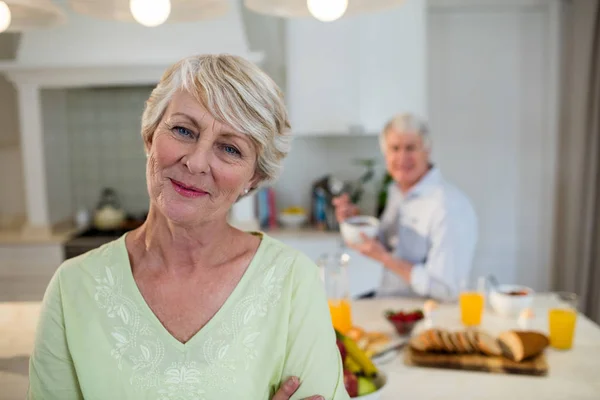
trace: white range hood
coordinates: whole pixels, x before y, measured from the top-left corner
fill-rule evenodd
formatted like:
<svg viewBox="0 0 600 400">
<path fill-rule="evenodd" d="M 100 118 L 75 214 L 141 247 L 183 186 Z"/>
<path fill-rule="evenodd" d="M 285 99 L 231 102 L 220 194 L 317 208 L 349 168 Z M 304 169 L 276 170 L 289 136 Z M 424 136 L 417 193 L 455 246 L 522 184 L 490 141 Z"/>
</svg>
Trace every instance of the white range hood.
<svg viewBox="0 0 600 400">
<path fill-rule="evenodd" d="M 230 0 L 230 11 L 222 17 L 190 23 L 165 24 L 154 28 L 149 28 L 133 23 L 97 19 L 67 10 L 67 24 L 51 29 L 25 32 L 21 35 L 16 60 L 0 63 L 0 72 L 4 71 L 10 80 L 17 84 L 24 83 L 37 84 L 47 87 L 66 87 L 156 83 L 167 66 L 186 56 L 204 53 L 229 53 L 239 55 L 258 63 L 262 60 L 262 53 L 250 53 L 244 29 L 239 2 Z"/>
</svg>

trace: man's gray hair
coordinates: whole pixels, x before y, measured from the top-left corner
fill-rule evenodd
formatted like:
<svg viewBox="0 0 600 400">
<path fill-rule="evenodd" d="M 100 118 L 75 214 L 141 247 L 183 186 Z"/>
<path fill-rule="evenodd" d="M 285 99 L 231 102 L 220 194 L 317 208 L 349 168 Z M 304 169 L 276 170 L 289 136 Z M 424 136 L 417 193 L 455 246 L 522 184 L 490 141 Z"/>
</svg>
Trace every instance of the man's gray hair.
<svg viewBox="0 0 600 400">
<path fill-rule="evenodd" d="M 380 136 L 380 146 L 382 151 L 385 151 L 385 140 L 389 132 L 393 131 L 397 133 L 413 133 L 419 135 L 422 139 L 424 145 L 427 150 L 431 149 L 432 142 L 430 136 L 428 127 L 425 121 L 414 115 L 409 113 L 401 113 L 403 114 L 398 114 L 391 118 L 386 124 Z"/>
</svg>

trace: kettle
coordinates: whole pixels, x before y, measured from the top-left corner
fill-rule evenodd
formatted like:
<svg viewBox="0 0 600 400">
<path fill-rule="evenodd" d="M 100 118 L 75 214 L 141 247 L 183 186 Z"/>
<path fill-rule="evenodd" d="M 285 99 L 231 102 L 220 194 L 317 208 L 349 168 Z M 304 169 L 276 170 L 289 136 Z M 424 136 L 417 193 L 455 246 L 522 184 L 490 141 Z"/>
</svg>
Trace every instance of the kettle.
<svg viewBox="0 0 600 400">
<path fill-rule="evenodd" d="M 117 229 L 121 227 L 126 217 L 125 212 L 121 207 L 120 203 L 115 190 L 111 188 L 105 188 L 102 192 L 100 200 L 94 213 L 94 225 L 97 229 L 105 231 Z"/>
</svg>

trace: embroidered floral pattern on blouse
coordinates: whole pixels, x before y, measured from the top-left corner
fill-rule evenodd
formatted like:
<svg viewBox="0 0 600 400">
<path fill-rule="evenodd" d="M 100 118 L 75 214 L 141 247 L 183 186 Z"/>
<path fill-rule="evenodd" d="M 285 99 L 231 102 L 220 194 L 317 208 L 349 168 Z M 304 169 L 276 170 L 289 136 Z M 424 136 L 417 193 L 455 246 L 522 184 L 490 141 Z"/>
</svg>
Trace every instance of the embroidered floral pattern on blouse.
<svg viewBox="0 0 600 400">
<path fill-rule="evenodd" d="M 231 307 L 228 302 L 225 316 L 219 311 L 216 316 L 221 322 L 211 330 L 201 343 L 194 343 L 193 352 L 189 350 L 185 362 L 165 362 L 165 344 L 156 330 L 144 316 L 139 305 L 123 291 L 123 265 L 117 265 L 108 245 L 103 250 L 106 263 L 102 270 L 97 270 L 95 300 L 99 306 L 113 322 L 111 336 L 114 344 L 110 355 L 116 359 L 118 368 L 123 371 L 123 363 L 129 363 L 132 373 L 130 381 L 135 390 L 155 390 L 157 400 L 203 400 L 206 387 L 211 387 L 225 393 L 234 386 L 240 371 L 236 371 L 240 358 L 245 360 L 244 369 L 248 370 L 258 356 L 256 344 L 261 335 L 260 319 L 266 317 L 271 307 L 277 304 L 281 297 L 283 283 L 288 275 L 294 260 L 294 256 L 284 255 L 284 250 L 275 251 L 258 267 L 259 271 L 250 280 L 245 288 L 248 293 Z"/>
</svg>

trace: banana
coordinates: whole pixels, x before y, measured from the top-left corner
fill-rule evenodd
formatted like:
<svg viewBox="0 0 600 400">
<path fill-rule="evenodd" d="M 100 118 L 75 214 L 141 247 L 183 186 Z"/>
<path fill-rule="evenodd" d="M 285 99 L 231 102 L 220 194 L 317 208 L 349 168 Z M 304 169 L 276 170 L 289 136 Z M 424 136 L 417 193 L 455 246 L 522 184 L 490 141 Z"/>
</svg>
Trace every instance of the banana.
<svg viewBox="0 0 600 400">
<path fill-rule="evenodd" d="M 361 374 L 362 370 L 359 364 L 351 357 L 346 357 L 345 364 L 346 369 L 347 369 L 351 372 L 357 375 Z"/>
<path fill-rule="evenodd" d="M 363 352 L 353 340 L 343 335 L 338 332 L 337 331 L 338 337 L 341 340 L 345 347 L 347 352 L 347 356 L 353 359 L 359 366 L 362 370 L 365 376 L 372 377 L 376 375 L 378 371 L 376 367 L 372 362 L 368 356 Z"/>
</svg>

